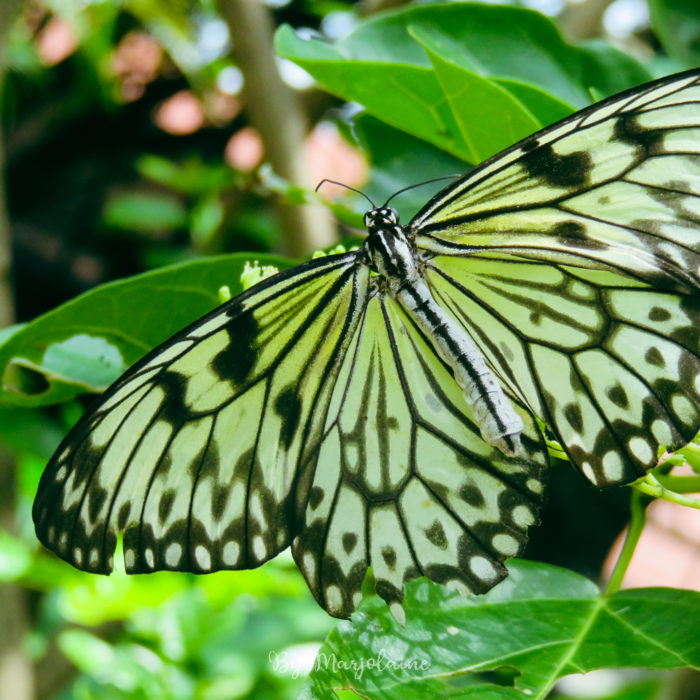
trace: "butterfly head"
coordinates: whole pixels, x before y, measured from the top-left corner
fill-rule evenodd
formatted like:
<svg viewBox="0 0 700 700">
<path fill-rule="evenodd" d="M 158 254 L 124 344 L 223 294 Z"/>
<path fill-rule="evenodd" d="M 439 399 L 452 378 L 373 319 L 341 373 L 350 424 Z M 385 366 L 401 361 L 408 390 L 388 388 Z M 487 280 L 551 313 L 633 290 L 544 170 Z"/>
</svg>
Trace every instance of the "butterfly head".
<svg viewBox="0 0 700 700">
<path fill-rule="evenodd" d="M 375 207 L 366 212 L 364 218 L 364 224 L 370 233 L 378 229 L 393 228 L 399 225 L 399 216 L 397 211 L 391 207 L 384 206 L 380 207 Z"/>
</svg>

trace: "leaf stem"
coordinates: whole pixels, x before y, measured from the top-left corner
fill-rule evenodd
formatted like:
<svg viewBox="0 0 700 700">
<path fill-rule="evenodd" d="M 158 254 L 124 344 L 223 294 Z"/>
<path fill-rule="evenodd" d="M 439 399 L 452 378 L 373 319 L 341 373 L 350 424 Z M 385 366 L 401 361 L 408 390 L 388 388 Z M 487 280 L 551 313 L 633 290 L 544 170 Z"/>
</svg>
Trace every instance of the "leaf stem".
<svg viewBox="0 0 700 700">
<path fill-rule="evenodd" d="M 700 485 L 698 481 L 697 477 L 680 477 L 666 476 L 659 479 L 650 473 L 633 484 L 636 492 L 640 492 L 655 498 L 661 498 L 668 501 L 689 507 L 700 509 L 700 499 L 691 497 L 677 491 L 696 491 Z M 672 490 L 666 485 L 672 485 L 679 490 Z"/>
<path fill-rule="evenodd" d="M 604 596 L 609 596 L 620 589 L 623 579 L 633 555 L 646 521 L 646 509 L 651 499 L 640 490 L 633 489 L 630 505 L 630 522 L 623 546 L 607 585 L 604 591 Z"/>
</svg>

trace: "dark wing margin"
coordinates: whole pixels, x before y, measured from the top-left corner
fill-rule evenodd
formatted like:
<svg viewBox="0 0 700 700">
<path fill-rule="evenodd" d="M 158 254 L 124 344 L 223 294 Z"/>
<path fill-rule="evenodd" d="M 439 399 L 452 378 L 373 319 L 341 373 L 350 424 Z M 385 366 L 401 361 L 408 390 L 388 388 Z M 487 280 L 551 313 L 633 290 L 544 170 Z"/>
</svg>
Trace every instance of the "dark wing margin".
<svg viewBox="0 0 700 700">
<path fill-rule="evenodd" d="M 163 569 L 202 572 L 256 567 L 289 545 L 294 534 L 294 495 L 298 464 L 315 438 L 309 429 L 312 414 L 324 408 L 312 402 L 324 377 L 332 370 L 343 347 L 356 297 L 355 253 L 317 259 L 269 278 L 192 324 L 140 360 L 97 400 L 60 445 L 42 476 L 33 510 L 36 532 L 43 545 L 78 568 L 97 573 L 110 573 L 119 533 L 123 533 L 124 561 L 129 574 Z"/>
</svg>

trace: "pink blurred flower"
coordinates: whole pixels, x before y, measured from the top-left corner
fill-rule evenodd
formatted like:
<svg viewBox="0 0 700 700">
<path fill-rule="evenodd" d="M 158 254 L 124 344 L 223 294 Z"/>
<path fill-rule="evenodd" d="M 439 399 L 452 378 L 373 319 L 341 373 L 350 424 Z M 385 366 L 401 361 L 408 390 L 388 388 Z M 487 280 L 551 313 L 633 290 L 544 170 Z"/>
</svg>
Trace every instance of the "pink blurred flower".
<svg viewBox="0 0 700 700">
<path fill-rule="evenodd" d="M 78 36 L 73 27 L 65 20 L 59 17 L 52 17 L 39 33 L 36 39 L 36 50 L 41 62 L 48 66 L 56 65 L 70 56 L 78 48 Z"/>
<path fill-rule="evenodd" d="M 204 126 L 205 116 L 199 99 L 189 90 L 181 90 L 159 104 L 154 113 L 154 121 L 159 128 L 173 135 L 186 135 L 196 132 Z"/>
<path fill-rule="evenodd" d="M 249 126 L 241 129 L 233 134 L 226 145 L 224 156 L 227 163 L 233 167 L 240 171 L 247 172 L 251 171 L 257 167 L 263 159 L 264 151 L 263 143 L 257 130 Z"/>
</svg>

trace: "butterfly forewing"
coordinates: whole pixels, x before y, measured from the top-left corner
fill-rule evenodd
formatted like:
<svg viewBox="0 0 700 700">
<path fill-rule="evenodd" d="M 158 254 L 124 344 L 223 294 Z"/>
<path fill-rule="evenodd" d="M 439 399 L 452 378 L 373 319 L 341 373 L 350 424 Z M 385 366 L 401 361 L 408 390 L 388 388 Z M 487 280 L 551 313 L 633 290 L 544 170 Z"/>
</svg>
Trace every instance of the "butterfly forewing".
<svg viewBox="0 0 700 700">
<path fill-rule="evenodd" d="M 409 226 L 421 251 L 461 255 L 477 249 L 500 250 L 550 262 L 571 262 L 580 266 L 611 266 L 657 286 L 694 291 L 700 288 L 700 204 L 700 80 L 697 71 L 634 90 L 587 109 L 557 125 L 534 135 L 482 165 L 432 199 Z"/>
<path fill-rule="evenodd" d="M 294 556 L 319 602 L 332 614 L 345 617 L 356 607 L 367 566 L 372 565 L 378 591 L 391 605 L 401 601 L 403 583 L 422 574 L 466 592 L 484 592 L 506 575 L 501 561 L 522 551 L 528 527 L 535 522 L 544 489 L 543 478 L 548 456 L 532 416 L 521 410 L 526 425 L 520 458 L 510 458 L 484 442 L 463 395 L 449 371 L 395 301 L 376 293 L 366 305 L 366 312 L 340 370 L 326 420 L 325 433 L 300 535 L 293 545 Z"/>
<path fill-rule="evenodd" d="M 313 400 L 340 347 L 353 296 L 353 254 L 339 258 L 316 261 L 260 285 L 249 294 L 237 298 L 184 331 L 135 366 L 97 402 L 64 441 L 44 473 L 33 512 L 38 533 L 44 544 L 81 569 L 105 573 L 111 570 L 118 532 L 124 532 L 125 569 L 132 573 L 163 569 L 202 571 L 258 566 L 289 544 L 293 535 L 294 514 L 293 493 L 298 463 L 313 437 L 305 431 L 311 412 L 320 410 Z"/>
</svg>

